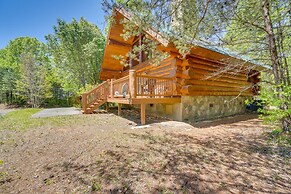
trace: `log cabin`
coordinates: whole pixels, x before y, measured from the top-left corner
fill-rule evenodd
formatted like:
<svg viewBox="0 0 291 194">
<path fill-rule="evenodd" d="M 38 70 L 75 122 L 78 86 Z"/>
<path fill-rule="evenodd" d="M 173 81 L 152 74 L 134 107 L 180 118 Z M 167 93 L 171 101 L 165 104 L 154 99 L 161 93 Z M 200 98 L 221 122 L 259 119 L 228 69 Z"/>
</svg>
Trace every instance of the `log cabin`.
<svg viewBox="0 0 291 194">
<path fill-rule="evenodd" d="M 265 68 L 261 65 L 257 64 L 251 60 L 223 50 L 215 47 L 211 47 L 198 42 L 194 42 L 189 53 L 185 55 L 180 54 L 173 44 L 156 31 L 152 30 L 143 31 L 139 36 L 133 36 L 125 40 L 121 35 L 124 29 L 123 20 L 126 19 L 130 21 L 131 17 L 129 13 L 121 9 L 113 11 L 114 22 L 112 22 L 108 34 L 104 56 L 100 72 L 100 78 L 104 82 L 82 95 L 82 110 L 84 114 L 89 114 L 106 102 L 113 102 L 118 104 L 118 113 L 120 116 L 122 104 L 128 104 L 140 107 L 141 120 L 141 124 L 145 124 L 146 113 L 162 115 L 178 121 L 195 121 L 220 117 L 243 113 L 245 110 L 245 101 L 258 94 L 259 90 L 258 83 L 260 80 L 260 71 Z M 140 45 L 145 44 L 142 40 L 145 35 L 158 43 L 157 49 L 167 54 L 168 57 L 155 65 L 141 50 L 137 55 L 138 60 L 128 57 L 128 53 L 132 50 L 135 45 Z M 128 66 L 124 66 L 116 56 L 121 56 L 130 62 Z"/>
</svg>

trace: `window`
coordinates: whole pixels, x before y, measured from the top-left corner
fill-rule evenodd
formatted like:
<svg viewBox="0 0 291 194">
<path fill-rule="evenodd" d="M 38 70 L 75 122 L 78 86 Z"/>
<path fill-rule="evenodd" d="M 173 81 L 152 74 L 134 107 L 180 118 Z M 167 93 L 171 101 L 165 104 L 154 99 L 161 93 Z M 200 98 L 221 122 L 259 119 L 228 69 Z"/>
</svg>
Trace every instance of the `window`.
<svg viewBox="0 0 291 194">
<path fill-rule="evenodd" d="M 248 74 L 248 79 L 247 81 L 251 83 L 252 83 L 252 87 L 251 89 L 254 95 L 258 95 L 260 90 L 259 81 L 260 83 L 260 72 L 259 72 L 255 70 L 250 70 Z"/>
<path fill-rule="evenodd" d="M 144 50 L 146 49 L 139 50 L 141 49 L 136 49 L 139 51 L 134 51 L 136 52 L 132 54 L 135 54 L 135 58 L 130 60 L 131 67 L 133 67 L 149 59 L 149 55 L 150 56 L 152 55 L 147 51 Z M 134 48 L 142 48 L 140 47 L 146 43 L 144 43 L 145 41 L 145 36 L 143 35 L 141 35 L 135 39 L 132 46 L 132 50 L 133 49 L 137 50 Z"/>
</svg>

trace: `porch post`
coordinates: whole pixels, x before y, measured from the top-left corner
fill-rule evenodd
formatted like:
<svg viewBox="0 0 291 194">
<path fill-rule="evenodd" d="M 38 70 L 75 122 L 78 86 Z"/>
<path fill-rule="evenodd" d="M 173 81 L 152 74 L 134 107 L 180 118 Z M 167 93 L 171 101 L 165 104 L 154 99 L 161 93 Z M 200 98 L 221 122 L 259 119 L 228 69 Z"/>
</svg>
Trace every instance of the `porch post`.
<svg viewBox="0 0 291 194">
<path fill-rule="evenodd" d="M 147 112 L 145 110 L 146 104 L 141 104 L 141 124 L 144 125 L 145 125 L 146 121 L 145 113 Z"/>
<path fill-rule="evenodd" d="M 88 113 L 87 112 L 87 94 L 85 93 L 83 94 L 82 95 L 82 109 L 84 114 Z"/>
<path fill-rule="evenodd" d="M 129 89 L 130 97 L 132 98 L 136 98 L 136 71 L 134 70 L 129 70 Z"/>
<path fill-rule="evenodd" d="M 122 115 L 121 114 L 121 110 L 122 104 L 118 103 L 118 116 Z"/>
</svg>

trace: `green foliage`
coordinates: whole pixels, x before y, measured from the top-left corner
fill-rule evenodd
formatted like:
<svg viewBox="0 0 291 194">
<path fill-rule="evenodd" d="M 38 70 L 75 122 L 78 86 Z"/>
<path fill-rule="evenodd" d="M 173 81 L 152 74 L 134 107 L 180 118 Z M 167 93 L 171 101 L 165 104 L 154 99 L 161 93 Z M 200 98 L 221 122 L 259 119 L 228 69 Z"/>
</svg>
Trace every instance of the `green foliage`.
<svg viewBox="0 0 291 194">
<path fill-rule="evenodd" d="M 37 41 L 35 43 L 30 45 L 35 50 L 28 52 L 23 52 L 20 56 L 19 66 L 20 78 L 17 82 L 17 87 L 18 95 L 23 99 L 30 105 L 33 107 L 38 107 L 42 104 L 43 100 L 50 97 L 51 86 L 48 80 L 47 80 L 49 72 L 48 71 L 49 60 L 46 52 L 46 48 L 44 44 Z"/>
<path fill-rule="evenodd" d="M 90 88 L 99 82 L 99 74 L 102 61 L 105 44 L 105 39 L 101 32 L 96 25 L 92 24 L 82 18 L 79 22 L 74 19 L 70 24 L 58 19 L 58 24 L 54 28 L 54 34 L 47 35 L 48 44 L 41 43 L 36 38 L 22 37 L 10 41 L 9 45 L 0 51 L 0 103 L 5 103 L 27 105 L 34 107 L 38 107 L 42 105 L 49 106 L 68 106 L 76 103 L 77 95 L 80 95 L 84 88 Z"/>
<path fill-rule="evenodd" d="M 13 103 L 20 103 L 25 102 L 32 106 L 39 106 L 44 98 L 49 97 L 49 93 L 50 87 L 49 83 L 47 79 L 49 66 L 49 59 L 47 53 L 46 45 L 40 42 L 35 38 L 24 37 L 20 37 L 10 41 L 9 45 L 5 48 L 1 50 L 0 55 L 0 74 L 2 75 L 0 79 L 1 88 L 0 90 L 2 98 L 6 97 L 6 102 Z M 7 93 L 10 98 L 9 102 L 7 98 Z"/>
<path fill-rule="evenodd" d="M 281 126 L 281 120 L 287 117 L 290 117 L 291 113 L 291 109 L 289 108 L 285 110 L 280 108 L 281 105 L 285 103 L 287 107 L 291 106 L 290 101 L 286 102 L 285 99 L 290 98 L 291 94 L 291 87 L 289 86 L 280 86 L 284 88 L 285 89 L 281 93 L 283 96 L 283 98 L 278 98 L 277 96 L 278 92 L 276 87 L 273 87 L 267 84 L 262 84 L 262 89 L 260 94 L 260 98 L 266 103 L 266 107 L 260 111 L 263 113 L 262 117 L 266 123 L 270 124 L 274 124 L 280 126 Z"/>
<path fill-rule="evenodd" d="M 56 67 L 56 73 L 61 85 L 65 91 L 75 94 L 78 92 L 81 87 L 84 87 L 88 84 L 94 84 L 98 83 L 99 72 L 102 61 L 105 44 L 105 39 L 101 32 L 96 25 L 89 23 L 82 17 L 79 22 L 74 19 L 70 24 L 62 20 L 58 20 L 57 24 L 54 28 L 54 34 L 47 35 L 46 37 L 51 55 L 52 55 L 52 59 Z"/>
<path fill-rule="evenodd" d="M 271 141 L 280 146 L 280 151 L 279 149 L 280 154 L 284 156 L 287 159 L 291 157 L 291 151 L 290 153 L 291 147 L 291 133 L 289 132 L 285 132 L 280 128 L 273 130 L 270 134 L 269 132 L 269 137 L 270 141 Z"/>
<path fill-rule="evenodd" d="M 289 27 L 291 20 L 291 14 L 287 11 L 291 8 L 285 2 L 280 0 L 273 1 L 258 1 L 253 0 L 249 1 L 240 1 L 237 6 L 236 15 L 230 26 L 228 26 L 224 40 L 227 44 L 229 48 L 239 50 L 241 54 L 246 54 L 255 60 L 270 67 L 271 70 L 263 73 L 261 77 L 263 81 L 261 85 L 261 90 L 260 97 L 266 104 L 266 108 L 261 112 L 265 114 L 262 118 L 268 123 L 278 125 L 286 130 L 290 130 L 291 118 L 290 102 L 291 98 L 290 87 L 290 71 L 291 53 L 290 46 L 291 40 L 289 35 L 291 32 L 291 28 Z M 270 6 L 269 10 L 271 21 L 271 25 L 268 27 L 272 30 L 275 43 L 274 47 L 270 47 L 272 34 L 267 31 L 267 27 L 265 22 L 265 18 L 262 13 L 262 3 L 269 2 Z M 273 58 L 277 56 L 277 60 Z M 258 9 L 254 9 L 255 6 Z"/>
</svg>

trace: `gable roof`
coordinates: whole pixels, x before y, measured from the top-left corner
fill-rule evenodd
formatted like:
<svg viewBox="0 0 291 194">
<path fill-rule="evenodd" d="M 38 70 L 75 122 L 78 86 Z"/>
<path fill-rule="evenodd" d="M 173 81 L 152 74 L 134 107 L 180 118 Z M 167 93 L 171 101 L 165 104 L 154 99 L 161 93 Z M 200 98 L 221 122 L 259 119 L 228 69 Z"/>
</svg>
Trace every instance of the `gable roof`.
<svg viewBox="0 0 291 194">
<path fill-rule="evenodd" d="M 123 20 L 126 19 L 131 20 L 132 18 L 129 12 L 123 9 L 114 9 L 112 15 L 114 20 L 111 24 L 108 34 L 103 60 L 101 67 L 100 75 L 100 79 L 103 80 L 109 79 L 116 75 L 117 78 L 123 70 L 124 66 L 120 63 L 120 59 L 115 56 L 123 56 L 125 57 L 128 52 L 130 52 L 131 47 L 136 37 L 131 37 L 126 40 L 120 35 L 124 33 L 124 29 Z M 260 70 L 268 67 L 253 60 L 249 58 L 219 47 L 213 46 L 208 45 L 202 42 L 196 40 L 188 44 L 194 47 L 190 51 L 190 55 L 197 57 L 215 61 L 223 63 L 236 63 L 250 66 L 255 67 Z M 173 43 L 168 40 L 164 35 L 158 32 L 153 29 L 149 29 L 144 32 L 155 40 L 159 43 L 159 48 L 165 51 L 178 53 L 178 51 L 175 47 Z"/>
</svg>

